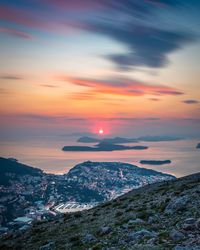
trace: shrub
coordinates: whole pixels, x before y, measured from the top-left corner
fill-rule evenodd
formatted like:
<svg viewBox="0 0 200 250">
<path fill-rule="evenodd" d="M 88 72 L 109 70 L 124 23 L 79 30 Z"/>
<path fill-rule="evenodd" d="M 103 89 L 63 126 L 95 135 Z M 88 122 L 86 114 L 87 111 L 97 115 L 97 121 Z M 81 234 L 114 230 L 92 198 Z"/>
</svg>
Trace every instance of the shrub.
<svg viewBox="0 0 200 250">
<path fill-rule="evenodd" d="M 123 215 L 123 212 L 119 211 L 117 211 L 115 215 L 115 217 L 119 217 L 119 216 Z"/>
<path fill-rule="evenodd" d="M 80 212 L 76 212 L 75 214 L 74 212 L 74 217 L 77 218 L 78 218 L 82 217 L 82 213 Z"/>
<path fill-rule="evenodd" d="M 79 235 L 75 235 L 69 238 L 70 243 L 71 242 L 72 242 L 80 241 L 80 236 Z"/>
</svg>

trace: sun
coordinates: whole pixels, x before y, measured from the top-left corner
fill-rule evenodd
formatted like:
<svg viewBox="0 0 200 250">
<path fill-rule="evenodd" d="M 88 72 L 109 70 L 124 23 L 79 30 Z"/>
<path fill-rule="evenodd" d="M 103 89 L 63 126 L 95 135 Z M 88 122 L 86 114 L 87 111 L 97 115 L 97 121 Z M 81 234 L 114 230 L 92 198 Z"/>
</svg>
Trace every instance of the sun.
<svg viewBox="0 0 200 250">
<path fill-rule="evenodd" d="M 99 129 L 98 133 L 101 135 L 105 134 L 104 133 L 103 129 Z"/>
</svg>

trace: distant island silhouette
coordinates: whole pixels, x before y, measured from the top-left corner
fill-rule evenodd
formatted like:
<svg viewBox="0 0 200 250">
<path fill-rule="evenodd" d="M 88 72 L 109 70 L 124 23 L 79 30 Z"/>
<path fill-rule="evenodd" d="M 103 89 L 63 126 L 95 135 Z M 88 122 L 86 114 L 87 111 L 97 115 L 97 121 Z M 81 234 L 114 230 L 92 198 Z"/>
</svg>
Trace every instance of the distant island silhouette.
<svg viewBox="0 0 200 250">
<path fill-rule="evenodd" d="M 86 146 L 65 146 L 61 149 L 64 151 L 87 151 L 91 152 L 96 151 L 108 151 L 125 150 L 144 150 L 149 148 L 146 146 L 128 146 L 115 144 L 103 141 L 92 147 Z"/>
<path fill-rule="evenodd" d="M 160 136 L 152 136 L 146 135 L 148 136 L 143 136 L 136 138 L 138 141 L 154 142 L 170 141 L 175 141 L 184 139 L 185 138 L 174 136 L 170 136 L 166 135 Z"/>
<path fill-rule="evenodd" d="M 136 143 L 139 141 L 153 142 L 170 141 L 175 141 L 183 139 L 179 137 L 167 136 L 143 136 L 136 138 L 126 138 L 122 137 L 106 138 L 101 138 L 103 139 L 93 137 L 85 136 L 78 138 L 77 142 L 86 143 L 93 143 L 104 142 L 117 144 L 118 143 Z"/>
<path fill-rule="evenodd" d="M 200 143 L 198 143 L 196 147 L 198 149 L 200 149 Z"/>
<path fill-rule="evenodd" d="M 113 144 L 118 143 L 131 143 L 138 142 L 138 140 L 134 139 L 125 138 L 121 137 L 107 138 L 100 139 L 86 136 L 82 136 L 84 137 L 80 137 L 77 141 L 77 142 L 88 143 L 100 142 L 113 143 Z"/>
<path fill-rule="evenodd" d="M 171 160 L 142 160 L 141 159 L 140 164 L 153 165 L 157 165 L 170 164 L 171 162 Z"/>
</svg>

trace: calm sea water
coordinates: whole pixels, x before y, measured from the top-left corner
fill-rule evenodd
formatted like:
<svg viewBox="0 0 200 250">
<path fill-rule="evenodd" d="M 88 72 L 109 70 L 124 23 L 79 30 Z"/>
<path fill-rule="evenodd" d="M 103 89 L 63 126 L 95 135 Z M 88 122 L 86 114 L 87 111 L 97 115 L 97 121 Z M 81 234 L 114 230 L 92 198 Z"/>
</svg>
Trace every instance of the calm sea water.
<svg viewBox="0 0 200 250">
<path fill-rule="evenodd" d="M 0 147 L 1 156 L 6 157 L 12 157 L 17 158 L 20 162 L 43 169 L 46 172 L 60 174 L 68 172 L 70 168 L 77 164 L 87 160 L 94 161 L 118 161 L 131 163 L 140 166 L 139 161 L 144 159 L 149 160 L 164 160 L 169 159 L 173 162 L 168 165 L 157 166 L 149 165 L 143 165 L 143 167 L 153 169 L 174 175 L 178 177 L 193 173 L 200 171 L 200 150 L 196 149 L 196 145 L 200 141 L 196 140 L 185 140 L 166 142 L 144 142 L 135 144 L 131 143 L 131 145 L 146 145 L 150 148 L 146 150 L 131 150 L 107 152 L 64 152 L 61 150 L 64 145 L 76 145 L 76 138 L 65 136 L 36 136 L 34 137 L 5 140 L 1 140 Z"/>
</svg>

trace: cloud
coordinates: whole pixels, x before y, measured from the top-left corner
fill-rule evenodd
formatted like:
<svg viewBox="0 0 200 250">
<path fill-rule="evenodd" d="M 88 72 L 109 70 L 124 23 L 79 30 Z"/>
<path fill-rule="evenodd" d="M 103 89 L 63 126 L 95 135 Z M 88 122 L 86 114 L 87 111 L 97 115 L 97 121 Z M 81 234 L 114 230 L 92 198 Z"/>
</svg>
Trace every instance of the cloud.
<svg viewBox="0 0 200 250">
<path fill-rule="evenodd" d="M 112 10 L 134 14 L 138 13 L 139 14 L 145 14 L 155 9 L 155 8 L 159 8 L 174 7 L 178 5 L 180 1 L 176 0 L 162 0 L 158 1 L 154 0 L 128 0 L 124 1 L 118 0 L 83 0 L 85 1 L 79 0 L 46 0 L 45 2 L 67 10 L 74 11 L 86 11 L 97 10 L 101 10 L 106 11 L 104 10 L 114 11 Z"/>
<path fill-rule="evenodd" d="M 159 96 L 160 95 L 181 95 L 184 93 L 172 87 L 171 87 L 160 85 L 149 84 L 135 80 L 127 78 L 117 78 L 113 77 L 113 78 L 102 79 L 80 78 L 76 78 L 62 77 L 59 79 L 70 82 L 76 85 L 86 87 L 88 88 L 86 92 L 87 92 L 86 96 L 91 95 L 91 93 L 93 93 L 100 94 L 98 93 L 117 95 L 134 96 L 138 96 L 147 95 L 147 94 Z"/>
<path fill-rule="evenodd" d="M 113 117 L 111 118 L 101 118 L 101 120 L 106 121 L 157 121 L 162 119 L 158 117 Z"/>
<path fill-rule="evenodd" d="M 98 32 L 110 37 L 115 40 L 123 44 L 127 47 L 127 52 L 120 54 L 115 54 L 107 55 L 104 57 L 110 60 L 117 65 L 120 69 L 124 70 L 128 70 L 132 67 L 139 66 L 143 66 L 155 68 L 159 68 L 167 65 L 168 61 L 168 55 L 174 51 L 179 49 L 186 44 L 195 40 L 194 36 L 181 31 L 176 31 L 162 30 L 158 28 L 131 24 L 122 27 L 113 25 L 108 25 L 97 23 L 99 24 L 91 24 L 91 28 Z"/>
<path fill-rule="evenodd" d="M 120 0 L 72 0 L 46 0 L 41 4 L 39 0 L 32 3 L 32 9 L 25 2 L 22 9 L 13 5 L 0 5 L 0 20 L 11 23 L 34 29 L 57 32 L 62 32 L 66 33 L 72 30 L 82 30 L 100 34 L 110 38 L 125 46 L 126 51 L 122 53 L 107 54 L 102 56 L 113 63 L 121 70 L 129 70 L 135 67 L 141 67 L 161 68 L 168 64 L 168 58 L 169 54 L 181 48 L 196 39 L 193 33 L 189 33 L 181 30 L 169 27 L 168 29 L 164 28 L 159 18 L 161 12 L 163 8 L 168 8 L 177 9 L 177 6 L 182 6 L 188 1 L 172 0 L 128 0 L 124 1 Z M 30 39 L 30 35 L 18 30 L 4 28 L 4 32 L 23 38 Z M 195 4 L 193 0 L 189 5 Z M 150 20 L 155 20 L 154 25 Z"/>
<path fill-rule="evenodd" d="M 7 28 L 1 28 L 0 26 L 0 33 L 4 33 L 14 36 L 24 39 L 33 39 L 33 36 L 30 34 L 26 32 L 20 30 Z"/>
<path fill-rule="evenodd" d="M 149 100 L 154 101 L 160 101 L 160 99 L 158 98 L 149 98 Z"/>
<path fill-rule="evenodd" d="M 17 24 L 19 24 L 30 27 L 39 27 L 39 25 L 42 25 L 35 15 L 35 18 L 32 12 L 22 8 L 21 9 L 19 8 L 8 6 L 0 5 L 0 20 L 4 21 L 8 21 Z"/>
<path fill-rule="evenodd" d="M 17 75 L 7 74 L 9 75 L 0 75 L 0 79 L 7 80 L 22 80 L 23 78 Z"/>
<path fill-rule="evenodd" d="M 60 87 L 56 85 L 44 84 L 40 84 L 41 87 L 52 88 L 58 88 Z"/>
<path fill-rule="evenodd" d="M 56 115 L 52 114 L 48 115 L 49 114 L 30 113 L 20 113 L 12 114 L 2 113 L 1 116 L 2 118 L 7 119 L 12 119 L 20 121 L 31 122 L 35 121 L 36 122 L 48 122 L 46 123 L 53 122 L 57 122 L 74 121 L 82 121 L 86 118 L 78 117 L 68 114 Z"/>
<path fill-rule="evenodd" d="M 168 58 L 169 54 L 196 40 L 195 34 L 169 27 L 168 29 L 162 27 L 162 22 L 160 22 L 158 28 L 149 21 L 151 19 L 156 19 L 161 9 L 170 7 L 175 9 L 179 6 L 184 6 L 185 1 L 174 0 L 162 0 L 158 1 L 154 0 L 129 0 L 125 1 L 117 0 L 104 0 L 98 1 L 94 1 L 101 4 L 104 11 L 101 12 L 95 17 L 86 21 L 87 26 L 83 27 L 88 30 L 108 37 L 126 46 L 126 52 L 104 55 L 104 57 L 112 62 L 121 70 L 129 70 L 133 67 L 144 66 L 154 68 L 160 68 L 165 66 L 169 63 Z"/>
<path fill-rule="evenodd" d="M 5 95 L 9 95 L 13 93 L 13 91 L 5 88 L 0 88 L 0 94 L 1 96 Z"/>
<path fill-rule="evenodd" d="M 53 124 L 69 122 L 84 122 L 105 121 L 111 122 L 118 121 L 134 122 L 145 121 L 157 121 L 162 119 L 158 117 L 136 117 L 126 116 L 108 117 L 104 117 L 100 116 L 94 117 L 76 116 L 72 114 L 59 114 L 61 115 L 51 114 L 31 113 L 1 113 L 1 118 L 4 120 L 11 121 L 15 121 L 31 123 L 35 123 L 37 124 L 38 122 L 43 123 L 47 123 Z"/>
<path fill-rule="evenodd" d="M 70 30 L 72 30 L 75 28 L 82 28 L 81 23 L 77 22 L 77 20 L 73 18 L 69 18 L 68 15 L 64 16 L 58 11 L 56 15 L 55 10 L 51 10 L 47 4 L 46 8 L 42 12 L 43 8 L 40 9 L 41 6 L 36 4 L 31 10 L 29 6 L 23 6 L 23 8 L 16 7 L 15 5 L 0 5 L 0 21 L 7 22 L 25 28 L 40 30 L 47 31 L 47 32 L 52 31 L 58 33 L 63 32 L 61 33 L 66 33 Z M 14 28 L 13 31 L 9 31 L 11 32 L 20 35 L 18 31 L 14 32 L 15 30 Z M 8 29 L 7 32 L 9 32 Z"/>
<path fill-rule="evenodd" d="M 157 7 L 162 7 L 160 8 L 172 6 L 177 6 L 181 3 L 180 0 L 145 0 L 145 2 L 153 5 Z"/>
<path fill-rule="evenodd" d="M 97 93 L 89 92 L 77 92 L 79 93 L 74 93 L 69 95 L 70 99 L 82 101 L 94 100 L 98 100 L 97 99 L 99 100 L 99 97 L 98 97 Z"/>
<path fill-rule="evenodd" d="M 199 101 L 191 99 L 187 99 L 189 100 L 184 100 L 183 103 L 188 104 L 195 104 L 199 103 Z"/>
<path fill-rule="evenodd" d="M 55 6 L 59 7 L 63 9 L 73 11 L 90 11 L 100 7 L 102 7 L 102 5 L 103 1 L 97 0 L 83 0 L 85 1 L 79 0 L 72 0 L 74 1 L 68 0 L 46 0 L 46 3 L 51 4 Z"/>
</svg>

